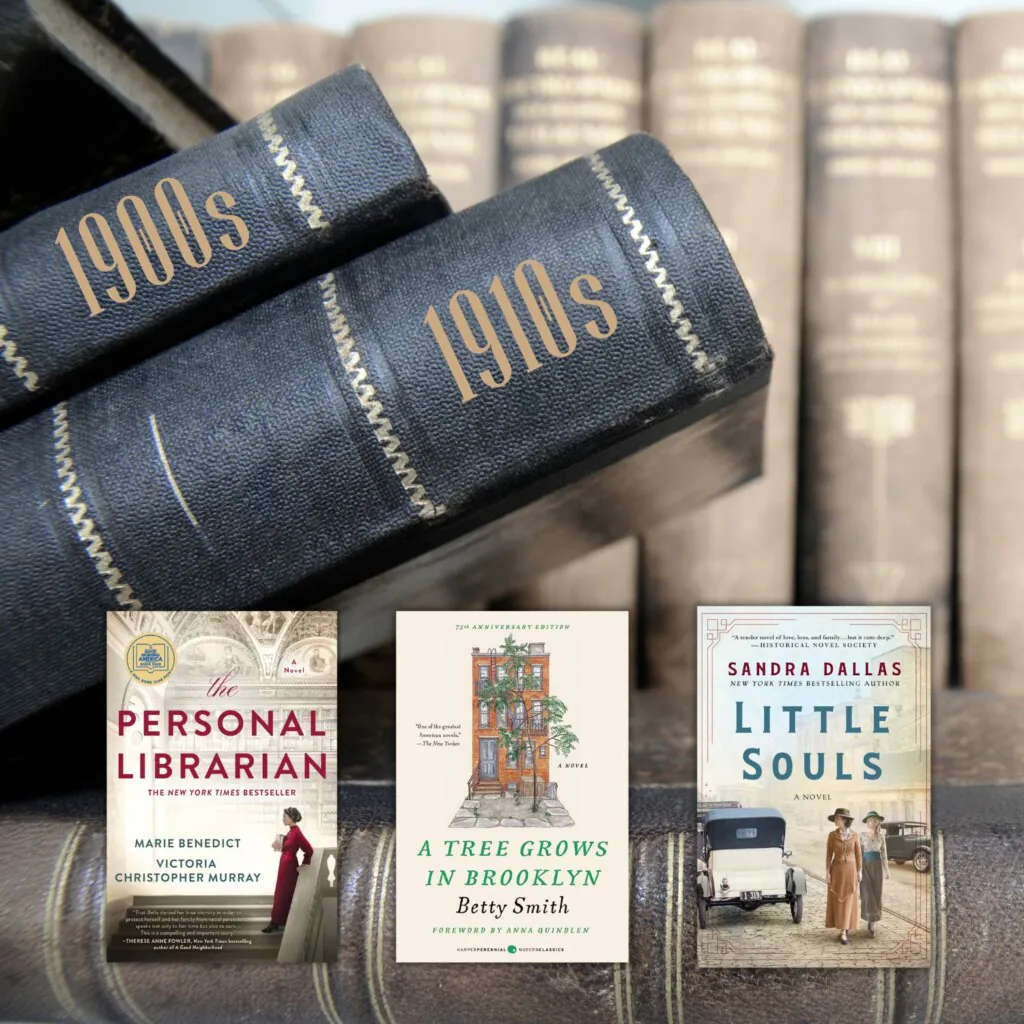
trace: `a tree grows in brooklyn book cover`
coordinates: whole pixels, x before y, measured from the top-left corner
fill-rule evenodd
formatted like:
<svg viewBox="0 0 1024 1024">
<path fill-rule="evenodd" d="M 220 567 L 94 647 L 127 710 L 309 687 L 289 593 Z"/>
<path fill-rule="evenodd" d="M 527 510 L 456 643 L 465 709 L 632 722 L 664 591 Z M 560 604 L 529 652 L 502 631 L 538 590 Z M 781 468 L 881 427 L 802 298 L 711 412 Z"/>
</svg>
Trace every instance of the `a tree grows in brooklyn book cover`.
<svg viewBox="0 0 1024 1024">
<path fill-rule="evenodd" d="M 628 612 L 399 612 L 397 621 L 396 880 L 396 957 L 399 962 L 623 962 L 628 959 Z"/>
<path fill-rule="evenodd" d="M 698 828 L 695 855 L 699 967 L 927 967 L 931 955 L 930 678 L 930 610 L 922 607 L 702 607 L 698 609 Z"/>
<path fill-rule="evenodd" d="M 108 752 L 106 950 L 108 961 L 323 962 L 337 959 L 337 702 L 337 615 L 332 612 L 138 612 L 107 613 L 107 748 Z"/>
</svg>

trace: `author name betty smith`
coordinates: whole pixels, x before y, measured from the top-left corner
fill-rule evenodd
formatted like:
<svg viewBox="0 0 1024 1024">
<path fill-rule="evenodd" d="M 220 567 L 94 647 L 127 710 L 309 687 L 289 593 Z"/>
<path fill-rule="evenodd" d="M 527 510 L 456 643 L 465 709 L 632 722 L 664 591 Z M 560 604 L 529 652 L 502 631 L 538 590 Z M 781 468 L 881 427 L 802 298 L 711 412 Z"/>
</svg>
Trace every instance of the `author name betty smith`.
<svg viewBox="0 0 1024 1024">
<path fill-rule="evenodd" d="M 569 906 L 563 896 L 536 902 L 528 902 L 525 897 L 516 897 L 511 903 L 492 900 L 473 902 L 466 896 L 460 896 L 455 913 L 477 916 L 490 916 L 499 921 L 509 908 L 512 914 L 528 914 L 532 915 L 549 914 L 570 914 Z"/>
</svg>

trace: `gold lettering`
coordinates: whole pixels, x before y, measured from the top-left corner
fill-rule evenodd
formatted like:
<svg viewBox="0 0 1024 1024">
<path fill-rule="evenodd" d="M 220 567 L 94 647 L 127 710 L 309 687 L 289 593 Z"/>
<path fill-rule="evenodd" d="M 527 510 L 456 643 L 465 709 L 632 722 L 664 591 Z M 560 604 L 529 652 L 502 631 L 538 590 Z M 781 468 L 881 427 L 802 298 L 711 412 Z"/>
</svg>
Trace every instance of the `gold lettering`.
<svg viewBox="0 0 1024 1024">
<path fill-rule="evenodd" d="M 459 389 L 464 403 L 469 401 L 476 397 L 463 370 L 449 338 L 433 305 L 430 305 L 424 321 L 430 328 L 441 350 L 446 363 Z"/>
<path fill-rule="evenodd" d="M 91 212 L 84 215 L 79 221 L 79 234 L 96 269 L 106 273 L 117 271 L 125 287 L 125 294 L 120 293 L 115 285 L 106 289 L 106 294 L 115 302 L 122 304 L 129 302 L 136 295 L 137 286 L 107 219 L 100 214 Z M 90 227 L 91 222 L 95 224 L 106 247 L 110 259 L 105 259 Z"/>
<path fill-rule="evenodd" d="M 507 100 L 518 100 L 532 98 L 564 98 L 586 99 L 601 98 L 627 104 L 639 103 L 642 98 L 642 87 L 632 79 L 607 75 L 578 75 L 574 76 L 546 74 L 510 78 L 503 84 L 503 94 Z"/>
<path fill-rule="evenodd" d="M 819 119 L 812 136 L 816 149 L 824 154 L 824 174 L 831 178 L 853 178 L 928 179 L 936 177 L 945 161 L 948 142 L 948 108 L 951 98 L 950 83 L 915 72 L 911 53 L 904 49 L 866 48 L 853 48 L 845 52 L 843 73 L 808 82 L 808 99 Z"/>
<path fill-rule="evenodd" d="M 147 282 L 158 287 L 167 285 L 175 277 L 175 265 L 146 202 L 138 195 L 127 195 L 120 198 L 115 207 L 117 221 Z M 192 202 L 181 181 L 166 176 L 154 185 L 154 196 L 185 265 L 197 269 L 206 266 L 212 258 L 213 248 Z M 117 304 L 129 303 L 137 293 L 137 284 L 110 223 L 100 212 L 89 212 L 80 219 L 77 231 L 95 268 L 104 273 L 118 272 L 124 287 L 123 291 L 114 285 L 106 289 L 107 296 Z M 235 198 L 226 191 L 215 191 L 205 199 L 205 212 L 215 221 L 229 221 L 236 234 L 225 233 L 219 236 L 219 242 L 227 251 L 237 251 L 245 247 L 251 235 L 242 217 L 225 211 L 237 204 Z M 103 312 L 103 307 L 91 285 L 67 231 L 61 227 L 56 240 L 93 317 Z"/>
<path fill-rule="evenodd" d="M 218 240 L 223 247 L 231 251 L 237 251 L 245 247 L 250 237 L 250 232 L 244 220 L 239 216 L 228 213 L 217 206 L 218 200 L 225 207 L 229 209 L 236 205 L 236 200 L 230 193 L 223 191 L 215 191 L 208 196 L 205 204 L 205 208 L 210 217 L 216 220 L 224 220 L 230 222 L 237 233 L 237 238 L 233 238 L 227 233 L 220 235 Z"/>
<path fill-rule="evenodd" d="M 85 299 L 90 310 L 90 318 L 104 312 L 90 284 L 77 254 L 74 249 L 66 230 L 62 227 L 58 232 L 56 243 L 61 249 L 71 269 L 76 282 Z"/>
<path fill-rule="evenodd" d="M 1024 178 L 1024 47 L 1011 47 L 1001 51 L 999 71 L 973 79 L 966 79 L 960 83 L 960 92 L 965 102 L 975 106 L 976 119 L 970 136 L 978 152 L 981 175 L 990 178 Z"/>
<path fill-rule="evenodd" d="M 771 48 L 751 36 L 695 37 L 690 44 L 694 65 L 660 70 L 652 77 L 651 90 L 657 108 L 658 134 L 670 144 L 674 156 L 683 166 L 772 170 L 780 165 L 780 142 L 786 137 L 800 102 L 797 77 L 772 64 Z"/>
<path fill-rule="evenodd" d="M 616 330 L 618 323 L 616 315 L 611 304 L 605 301 L 584 296 L 583 289 L 584 284 L 593 292 L 600 292 L 603 287 L 600 281 L 595 275 L 583 274 L 572 280 L 569 291 L 570 297 L 576 302 L 581 305 L 596 307 L 604 317 L 605 323 L 604 331 L 599 327 L 596 320 L 592 320 L 585 324 L 585 329 L 592 337 L 603 340 L 611 336 Z"/>
<path fill-rule="evenodd" d="M 545 347 L 552 356 L 563 358 L 571 354 L 576 348 L 577 339 L 563 305 L 545 268 L 538 261 L 529 259 L 521 262 L 515 269 L 514 280 Z M 551 322 L 557 323 L 566 347 L 564 352 L 559 346 L 549 326 Z M 525 271 L 531 270 L 541 287 L 541 297 L 536 296 Z"/>
<path fill-rule="evenodd" d="M 163 178 L 155 186 L 155 197 L 181 255 L 187 264 L 195 268 L 204 267 L 212 258 L 212 248 L 191 202 L 180 181 L 173 178 Z M 172 194 L 177 201 L 184 224 L 178 221 L 179 211 L 175 211 L 165 190 L 165 186 L 169 186 Z M 193 253 L 186 234 L 192 234 L 199 249 L 199 256 Z"/>
<path fill-rule="evenodd" d="M 386 65 L 386 72 L 387 76 L 404 77 L 442 77 L 448 72 L 448 64 L 443 54 L 408 54 L 389 60 Z"/>
<path fill-rule="evenodd" d="M 568 46 L 561 44 L 539 46 L 534 53 L 534 66 L 542 70 L 595 71 L 603 65 L 602 55 L 598 50 L 590 47 Z"/>
<path fill-rule="evenodd" d="M 903 49 L 892 49 L 882 50 L 871 48 L 849 49 L 844 56 L 844 63 L 847 71 L 854 74 L 873 73 L 905 74 L 909 71 L 911 64 L 910 52 Z"/>
<path fill-rule="evenodd" d="M 855 235 L 852 240 L 851 247 L 854 257 L 859 260 L 869 261 L 890 262 L 899 260 L 901 252 L 901 241 L 899 236 L 890 234 L 874 234 L 872 235 Z"/>
<path fill-rule="evenodd" d="M 751 62 L 760 59 L 763 55 L 761 46 L 757 40 L 751 37 L 698 37 L 693 41 L 692 52 L 695 59 L 701 61 L 719 61 Z"/>
<path fill-rule="evenodd" d="M 448 301 L 448 311 L 466 349 L 474 356 L 491 355 L 497 367 L 478 371 L 481 380 L 490 388 L 499 389 L 509 384 L 514 372 L 501 338 L 503 333 L 512 336 L 529 374 L 543 366 L 515 309 L 501 276 L 494 275 L 488 289 L 500 312 L 500 323 L 496 326 L 479 295 L 468 288 L 455 292 Z M 516 266 L 513 275 L 520 297 L 530 313 L 530 319 L 548 354 L 558 359 L 568 358 L 577 349 L 577 336 L 558 291 L 546 268 L 539 260 L 525 259 Z M 590 338 L 601 339 L 612 337 L 619 323 L 612 302 L 592 297 L 604 289 L 601 280 L 593 274 L 580 274 L 569 284 L 568 295 L 576 304 L 596 310 L 604 320 L 592 319 L 583 325 Z M 435 306 L 430 305 L 423 322 L 429 327 L 464 403 L 478 397 Z M 552 330 L 552 325 L 557 325 L 560 340 Z"/>
<path fill-rule="evenodd" d="M 497 380 L 492 370 L 488 369 L 480 372 L 479 376 L 488 387 L 495 389 L 503 387 L 508 383 L 512 372 L 510 363 L 491 320 L 480 298 L 471 290 L 465 289 L 454 293 L 449 302 L 449 311 L 466 348 L 475 355 L 486 355 L 489 351 L 493 355 L 501 376 Z M 462 307 L 463 298 L 467 302 L 470 310 L 483 333 L 485 340 L 483 346 L 478 342 L 475 334 Z"/>
<path fill-rule="evenodd" d="M 527 373 L 540 368 L 541 364 L 532 348 L 520 321 L 513 307 L 504 285 L 497 274 L 492 280 L 489 290 L 496 300 L 506 321 L 527 366 Z"/>
<path fill-rule="evenodd" d="M 174 277 L 174 268 L 169 255 L 150 212 L 141 198 L 133 194 L 121 199 L 117 205 L 117 217 L 147 281 L 156 286 L 167 285 Z M 163 270 L 162 278 L 157 272 L 150 258 L 150 252 L 155 254 Z M 132 210 L 141 222 L 141 233 L 135 226 L 131 217 Z"/>
</svg>

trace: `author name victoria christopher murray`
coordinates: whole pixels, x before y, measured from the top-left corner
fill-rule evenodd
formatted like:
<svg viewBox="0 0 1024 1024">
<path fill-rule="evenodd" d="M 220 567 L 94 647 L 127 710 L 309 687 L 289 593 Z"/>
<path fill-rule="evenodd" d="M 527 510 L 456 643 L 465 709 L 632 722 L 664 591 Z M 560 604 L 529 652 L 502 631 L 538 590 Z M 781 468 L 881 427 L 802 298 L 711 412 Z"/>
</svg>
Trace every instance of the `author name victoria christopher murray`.
<svg viewBox="0 0 1024 1024">
<path fill-rule="evenodd" d="M 227 754 L 214 753 L 207 764 L 201 768 L 201 755 L 188 751 L 140 753 L 130 756 L 118 752 L 118 778 L 265 779 L 327 777 L 328 767 L 326 752 L 304 753 L 294 759 L 287 753 L 253 753 L 238 751 Z M 146 737 L 200 736 L 251 737 L 269 736 L 322 737 L 327 733 L 317 725 L 317 709 L 279 711 L 193 710 L 172 709 L 162 712 L 151 708 L 140 713 L 123 709 L 118 711 L 117 726 L 118 736 L 137 728 Z"/>
</svg>

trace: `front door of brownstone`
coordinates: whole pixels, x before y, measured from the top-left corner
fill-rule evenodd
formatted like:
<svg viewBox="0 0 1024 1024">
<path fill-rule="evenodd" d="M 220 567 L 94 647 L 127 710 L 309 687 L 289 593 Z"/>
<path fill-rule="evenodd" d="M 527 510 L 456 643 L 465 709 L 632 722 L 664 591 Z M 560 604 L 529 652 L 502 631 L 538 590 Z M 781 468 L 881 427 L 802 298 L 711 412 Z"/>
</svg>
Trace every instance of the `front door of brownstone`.
<svg viewBox="0 0 1024 1024">
<path fill-rule="evenodd" d="M 481 779 L 494 779 L 498 778 L 497 763 L 497 738 L 479 738 L 479 770 Z"/>
</svg>

